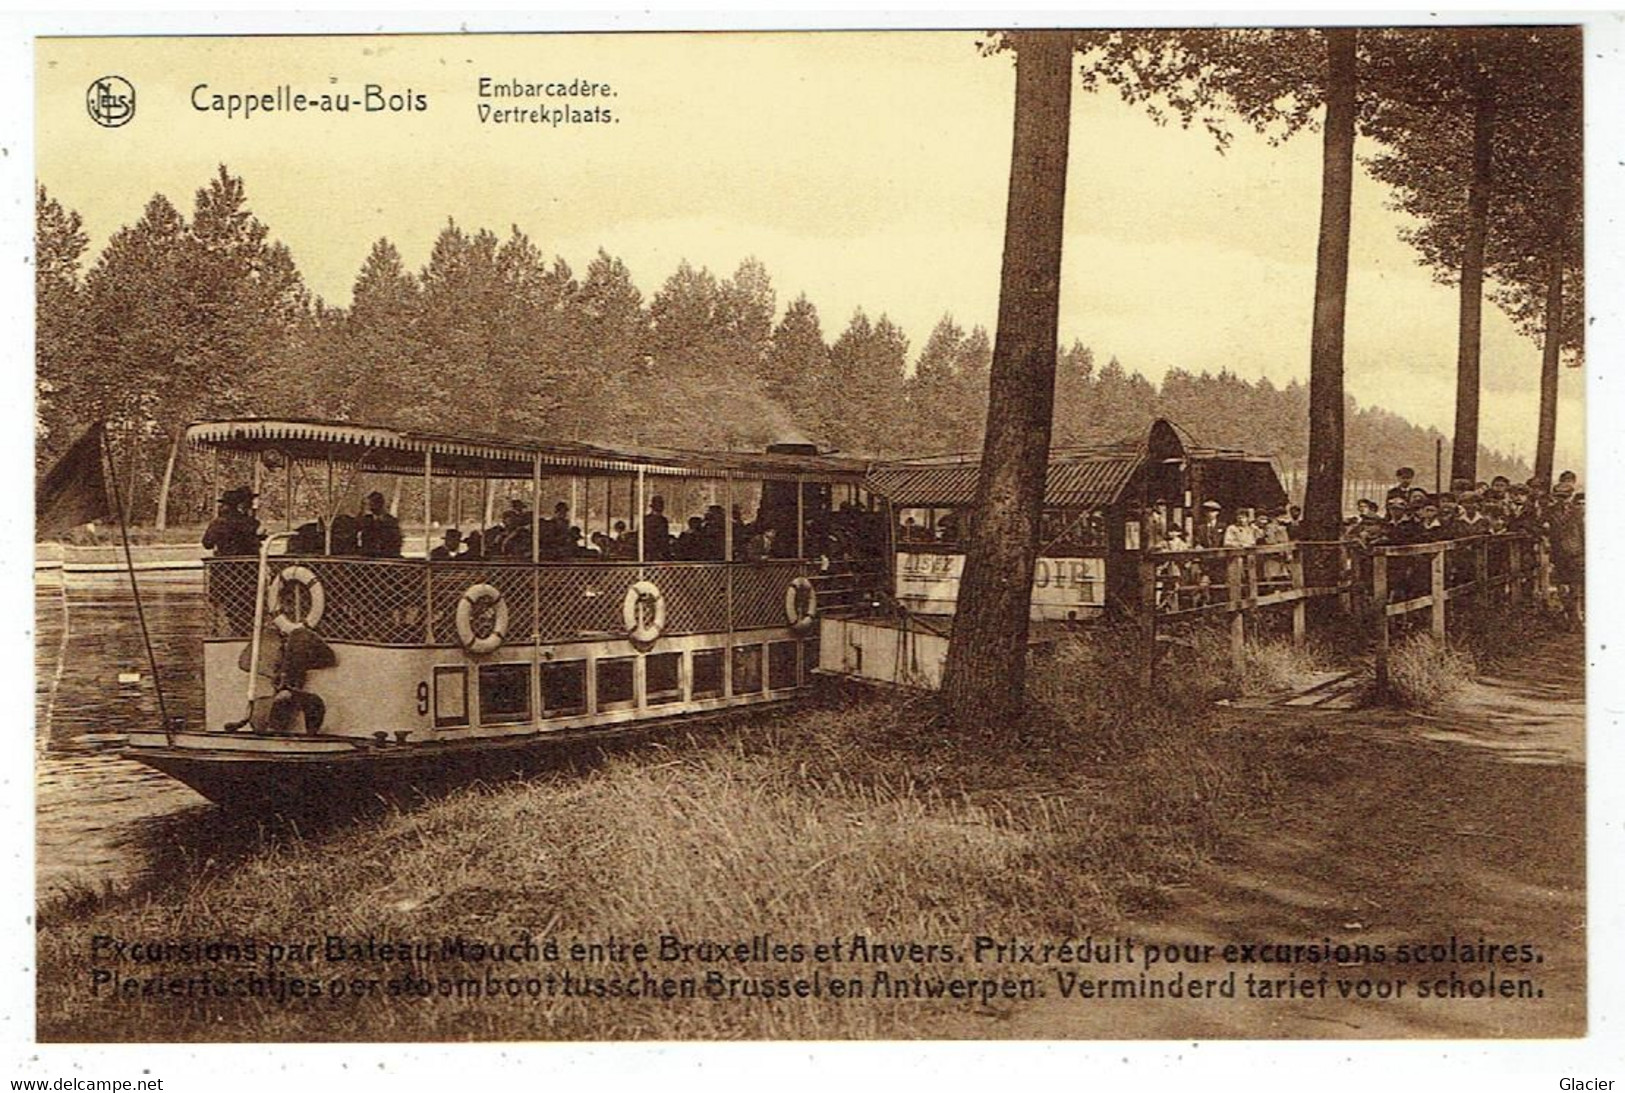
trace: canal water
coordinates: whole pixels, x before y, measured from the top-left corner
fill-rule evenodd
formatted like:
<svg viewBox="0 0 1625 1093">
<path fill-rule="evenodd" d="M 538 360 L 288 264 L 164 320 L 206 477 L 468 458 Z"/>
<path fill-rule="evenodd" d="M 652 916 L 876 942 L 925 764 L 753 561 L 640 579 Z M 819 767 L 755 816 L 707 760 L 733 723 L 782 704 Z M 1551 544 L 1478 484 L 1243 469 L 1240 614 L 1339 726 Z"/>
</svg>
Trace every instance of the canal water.
<svg viewBox="0 0 1625 1093">
<path fill-rule="evenodd" d="M 117 754 L 122 735 L 136 728 L 159 726 L 157 694 L 146 656 L 127 574 L 74 575 L 65 581 L 60 573 L 44 572 L 36 580 L 36 880 L 40 899 L 74 888 L 131 887 L 152 879 L 200 854 L 229 853 L 244 842 L 239 823 L 223 824 L 218 810 L 188 788 Z M 182 716 L 195 726 L 202 717 L 201 642 L 207 622 L 201 572 L 141 574 L 141 591 L 170 715 Z"/>
</svg>

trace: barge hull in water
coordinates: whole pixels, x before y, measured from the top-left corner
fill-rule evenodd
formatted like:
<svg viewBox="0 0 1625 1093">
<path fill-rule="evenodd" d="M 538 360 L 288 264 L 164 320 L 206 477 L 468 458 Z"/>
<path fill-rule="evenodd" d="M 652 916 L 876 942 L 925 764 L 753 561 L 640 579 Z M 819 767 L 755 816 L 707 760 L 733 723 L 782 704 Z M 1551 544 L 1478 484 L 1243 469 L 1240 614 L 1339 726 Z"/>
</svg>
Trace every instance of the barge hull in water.
<svg viewBox="0 0 1625 1093">
<path fill-rule="evenodd" d="M 697 716 L 692 714 L 630 722 L 606 728 L 560 730 L 499 740 L 483 739 L 437 744 L 357 746 L 350 740 L 305 738 L 307 752 L 269 752 L 211 746 L 220 742 L 218 734 L 182 734 L 166 745 L 161 734 L 135 734 L 121 754 L 179 781 L 221 807 L 299 814 L 345 807 L 370 798 L 407 799 L 433 795 L 479 781 L 496 782 L 595 760 L 602 746 L 625 742 L 677 726 L 701 729 L 741 710 L 734 708 Z M 753 704 L 752 709 L 783 707 L 785 700 Z M 272 741 L 280 738 L 244 734 L 245 741 Z"/>
</svg>

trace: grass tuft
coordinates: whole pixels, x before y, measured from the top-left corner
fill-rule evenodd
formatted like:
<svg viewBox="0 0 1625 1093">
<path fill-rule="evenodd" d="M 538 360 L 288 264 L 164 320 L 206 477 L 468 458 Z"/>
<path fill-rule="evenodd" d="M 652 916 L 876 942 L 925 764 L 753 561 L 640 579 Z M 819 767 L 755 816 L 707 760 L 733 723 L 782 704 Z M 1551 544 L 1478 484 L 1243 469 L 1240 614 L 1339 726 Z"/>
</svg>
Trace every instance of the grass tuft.
<svg viewBox="0 0 1625 1093">
<path fill-rule="evenodd" d="M 1413 634 L 1394 647 L 1389 657 L 1389 690 L 1392 700 L 1403 707 L 1428 712 L 1446 707 L 1463 692 L 1475 674 L 1475 662 L 1469 653 L 1452 647 L 1426 631 Z"/>
</svg>

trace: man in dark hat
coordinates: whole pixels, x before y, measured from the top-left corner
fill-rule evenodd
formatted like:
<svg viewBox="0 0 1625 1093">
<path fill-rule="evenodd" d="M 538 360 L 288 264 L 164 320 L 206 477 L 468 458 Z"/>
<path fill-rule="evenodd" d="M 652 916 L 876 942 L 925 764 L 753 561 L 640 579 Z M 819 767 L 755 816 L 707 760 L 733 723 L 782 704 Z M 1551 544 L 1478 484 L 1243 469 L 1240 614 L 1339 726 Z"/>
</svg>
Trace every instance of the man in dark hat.
<svg viewBox="0 0 1625 1093">
<path fill-rule="evenodd" d="M 454 528 L 447 528 L 443 536 L 443 544 L 434 548 L 430 555 L 430 561 L 454 561 L 459 559 L 462 540 L 460 529 Z"/>
<path fill-rule="evenodd" d="M 259 532 L 259 525 L 251 510 L 254 494 L 246 485 L 228 491 L 219 497 L 219 513 L 204 532 L 202 544 L 205 548 L 213 550 L 216 557 L 250 555 L 257 554 L 262 537 Z"/>
<path fill-rule="evenodd" d="M 366 496 L 364 512 L 360 518 L 358 535 L 359 551 L 361 555 L 371 557 L 400 557 L 402 543 L 402 532 L 397 518 L 387 510 L 384 496 L 381 492 L 373 491 Z"/>
<path fill-rule="evenodd" d="M 1408 497 L 1414 486 L 1414 481 L 1416 473 L 1414 469 L 1408 466 L 1397 468 L 1395 473 L 1396 481 L 1396 488 L 1403 490 Z"/>
</svg>

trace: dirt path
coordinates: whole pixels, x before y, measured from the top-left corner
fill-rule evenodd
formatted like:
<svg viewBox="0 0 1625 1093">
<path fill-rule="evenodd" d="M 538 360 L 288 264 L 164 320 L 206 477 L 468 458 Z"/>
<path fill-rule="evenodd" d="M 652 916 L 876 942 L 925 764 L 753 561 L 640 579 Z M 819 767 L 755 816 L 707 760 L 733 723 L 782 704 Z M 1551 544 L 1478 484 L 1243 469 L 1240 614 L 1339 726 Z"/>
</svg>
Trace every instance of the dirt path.
<svg viewBox="0 0 1625 1093">
<path fill-rule="evenodd" d="M 1190 974 L 1217 979 L 1236 971 L 1237 999 L 1113 1001 L 1062 997 L 1052 967 L 1038 973 L 1046 997 L 954 1034 L 1028 1039 L 1157 1038 L 1569 1037 L 1585 1034 L 1585 825 L 1583 641 L 1576 635 L 1553 638 L 1531 650 L 1525 669 L 1479 680 L 1456 712 L 1431 718 L 1389 710 L 1340 713 L 1283 712 L 1272 728 L 1283 736 L 1314 737 L 1314 747 L 1300 748 L 1282 809 L 1244 834 L 1228 860 L 1204 866 L 1167 909 L 1114 931 L 1137 940 L 1212 944 L 1215 957 L 1207 963 L 1182 965 Z M 1388 960 L 1363 964 L 1224 965 L 1225 944 L 1259 942 L 1320 943 L 1384 945 Z M 1397 946 L 1452 942 L 1530 945 L 1539 950 L 1539 963 L 1395 963 Z M 1529 981 L 1534 998 L 1418 998 L 1419 981 L 1484 980 L 1492 968 L 1496 976 Z M 1247 974 L 1263 979 L 1329 979 L 1327 998 L 1248 998 Z M 1335 984 L 1339 979 L 1406 980 L 1399 997 L 1387 1000 L 1342 999 Z M 1071 966 L 1085 978 L 1138 978 L 1141 966 Z"/>
</svg>

